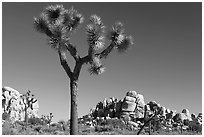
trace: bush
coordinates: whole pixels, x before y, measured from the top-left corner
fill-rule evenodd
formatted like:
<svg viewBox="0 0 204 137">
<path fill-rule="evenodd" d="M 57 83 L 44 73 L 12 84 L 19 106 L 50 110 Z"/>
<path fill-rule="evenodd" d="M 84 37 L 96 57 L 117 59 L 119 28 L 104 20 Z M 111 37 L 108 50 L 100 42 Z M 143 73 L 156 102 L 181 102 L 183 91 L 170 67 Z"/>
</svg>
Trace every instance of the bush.
<svg viewBox="0 0 204 137">
<path fill-rule="evenodd" d="M 13 130 L 12 125 L 12 124 L 7 121 L 4 123 L 3 122 L 2 129 L 2 134 L 5 135 L 14 135 L 17 133 Z"/>
<path fill-rule="evenodd" d="M 43 127 L 42 129 L 42 133 L 43 132 L 51 134 L 55 134 L 53 133 L 58 130 L 57 129 L 56 127 L 49 127 L 51 128 L 47 127 Z"/>
<path fill-rule="evenodd" d="M 2 115 L 2 120 L 8 121 L 10 116 L 8 113 L 4 112 Z"/>
<path fill-rule="evenodd" d="M 188 119 L 185 119 L 183 122 L 184 125 L 189 126 L 190 122 Z"/>
<path fill-rule="evenodd" d="M 42 125 L 42 122 L 40 118 L 37 118 L 33 117 L 28 119 L 28 123 L 30 123 L 32 125 Z"/>
<path fill-rule="evenodd" d="M 102 126 L 97 125 L 96 127 L 95 125 L 95 132 L 109 132 L 114 130 L 112 126 L 108 125 Z"/>
<path fill-rule="evenodd" d="M 58 123 L 58 128 L 59 126 L 61 130 L 61 127 L 63 131 L 66 131 L 67 130 L 67 126 L 65 121 L 64 120 L 60 120 Z"/>
<path fill-rule="evenodd" d="M 193 121 L 191 122 L 189 122 L 189 126 L 188 130 L 192 131 L 201 132 L 202 132 L 202 125 L 200 125 L 200 124 Z"/>
<path fill-rule="evenodd" d="M 25 126 L 25 122 L 21 121 L 15 121 L 15 123 L 16 125 Z"/>
<path fill-rule="evenodd" d="M 114 128 L 126 129 L 127 127 L 123 121 L 122 119 L 108 119 L 106 123 L 108 125 L 113 127 Z"/>
<path fill-rule="evenodd" d="M 41 131 L 42 127 L 41 125 L 34 127 L 34 131 L 37 131 L 39 133 L 43 132 Z"/>
</svg>

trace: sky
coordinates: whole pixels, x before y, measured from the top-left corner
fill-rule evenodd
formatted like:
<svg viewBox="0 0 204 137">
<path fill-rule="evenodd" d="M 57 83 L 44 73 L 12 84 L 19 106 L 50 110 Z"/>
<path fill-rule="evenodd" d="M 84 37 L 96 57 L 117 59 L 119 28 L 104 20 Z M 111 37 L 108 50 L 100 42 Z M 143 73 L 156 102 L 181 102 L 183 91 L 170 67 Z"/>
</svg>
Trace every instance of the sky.
<svg viewBox="0 0 204 137">
<path fill-rule="evenodd" d="M 48 46 L 46 36 L 35 31 L 33 27 L 33 18 L 39 16 L 43 9 L 49 5 L 62 4 L 67 8 L 73 7 L 85 17 L 85 22 L 80 27 L 71 37 L 71 42 L 77 46 L 80 56 L 85 56 L 88 50 L 87 37 L 85 28 L 89 21 L 89 17 L 94 14 L 100 16 L 107 30 L 116 22 L 121 21 L 125 27 L 125 32 L 134 38 L 134 44 L 125 54 L 120 54 L 114 50 L 103 63 L 107 69 L 103 74 L 96 76 L 91 74 L 87 71 L 88 66 L 84 65 L 81 71 L 79 79 L 78 104 L 78 111 L 79 117 L 89 113 L 90 109 L 95 107 L 97 103 L 105 98 L 114 97 L 119 99 L 123 99 L 127 91 L 134 90 L 143 95 L 146 103 L 153 100 L 171 110 L 176 110 L 180 113 L 185 107 L 192 113 L 197 114 L 202 111 L 202 2 L 192 3 L 140 3 L 136 2 L 128 3 L 97 3 L 84 3 L 80 2 L 76 3 L 39 3 L 24 2 L 18 3 L 4 3 L 2 5 L 2 86 L 8 86 L 17 90 L 22 94 L 30 90 L 38 100 L 39 104 L 39 116 L 44 115 L 48 115 L 51 111 L 54 116 L 53 121 L 68 120 L 70 115 L 70 102 L 69 79 L 61 66 L 57 52 Z M 72 69 L 74 66 L 74 59 L 68 54 L 68 62 Z"/>
</svg>

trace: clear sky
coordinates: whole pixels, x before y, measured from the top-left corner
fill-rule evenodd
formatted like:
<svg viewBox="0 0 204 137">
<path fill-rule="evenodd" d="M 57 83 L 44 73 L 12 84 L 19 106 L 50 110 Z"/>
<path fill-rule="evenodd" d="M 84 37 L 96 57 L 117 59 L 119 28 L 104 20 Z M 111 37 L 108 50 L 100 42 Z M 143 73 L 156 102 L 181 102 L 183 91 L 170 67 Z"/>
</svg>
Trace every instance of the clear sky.
<svg viewBox="0 0 204 137">
<path fill-rule="evenodd" d="M 66 9 L 72 6 L 85 16 L 85 23 L 72 36 L 71 42 L 76 45 L 81 56 L 85 56 L 87 52 L 88 46 L 86 40 L 87 38 L 85 28 L 88 22 L 88 18 L 93 14 L 100 16 L 107 29 L 117 21 L 121 21 L 124 25 L 126 29 L 126 33 L 133 36 L 135 43 L 127 53 L 123 54 L 119 54 L 114 50 L 104 62 L 106 68 L 106 72 L 98 76 L 94 76 L 89 74 L 87 65 L 83 66 L 79 80 L 78 105 L 78 110 L 79 116 L 87 114 L 97 103 L 105 98 L 114 97 L 120 99 L 124 98 L 127 91 L 131 90 L 135 90 L 144 96 L 146 104 L 151 100 L 154 100 L 167 108 L 181 112 L 183 108 L 188 108 L 191 113 L 197 114 L 202 111 L 202 3 L 133 3 L 2 3 L 2 86 L 9 86 L 17 90 L 21 93 L 25 93 L 27 90 L 31 90 L 38 100 L 40 108 L 39 115 L 46 115 L 52 112 L 54 116 L 54 121 L 69 119 L 70 107 L 70 103 L 69 80 L 60 63 L 57 52 L 47 45 L 47 37 L 35 31 L 33 27 L 33 17 L 38 16 L 47 5 L 56 4 L 63 4 Z M 68 55 L 68 62 L 73 68 L 74 60 Z"/>
</svg>

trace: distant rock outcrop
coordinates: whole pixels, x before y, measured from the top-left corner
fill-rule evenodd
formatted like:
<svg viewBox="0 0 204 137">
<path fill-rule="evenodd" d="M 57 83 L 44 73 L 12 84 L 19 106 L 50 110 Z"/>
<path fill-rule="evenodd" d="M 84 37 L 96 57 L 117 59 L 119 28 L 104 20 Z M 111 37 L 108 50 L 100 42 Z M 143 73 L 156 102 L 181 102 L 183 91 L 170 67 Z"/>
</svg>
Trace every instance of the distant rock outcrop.
<svg viewBox="0 0 204 137">
<path fill-rule="evenodd" d="M 21 97 L 22 94 L 21 94 L 16 90 L 10 87 L 3 87 L 2 90 L 2 114 L 5 113 L 9 114 L 11 120 L 13 121 L 20 120 L 18 121 L 23 121 L 25 117 L 25 112 L 24 110 L 25 106 Z M 37 100 L 36 102 L 32 104 L 32 107 L 28 109 L 28 117 L 38 117 L 38 111 L 39 107 L 38 102 Z"/>
<path fill-rule="evenodd" d="M 125 98 L 123 100 L 121 108 L 121 117 L 128 117 L 125 115 L 130 115 L 135 118 L 137 117 L 138 118 L 142 118 L 144 115 L 144 108 L 145 104 L 143 95 L 139 94 L 135 91 L 128 91 L 126 94 Z"/>
<path fill-rule="evenodd" d="M 193 122 L 199 125 L 203 124 L 202 123 L 202 113 L 199 113 L 197 117 L 195 114 L 191 114 L 188 109 L 183 109 L 181 113 L 176 113 L 176 111 L 175 110 L 171 110 L 159 104 L 155 101 L 151 101 L 146 104 L 145 103 L 143 95 L 139 94 L 135 91 L 128 91 L 123 99 L 119 100 L 112 97 L 111 98 L 107 100 L 106 98 L 102 101 L 99 102 L 94 109 L 91 109 L 90 115 L 86 115 L 89 117 L 89 124 L 93 123 L 91 124 L 97 123 L 97 121 L 101 119 L 101 120 L 115 118 L 121 118 L 127 123 L 131 125 L 133 125 L 133 127 L 140 127 L 143 122 L 147 119 L 154 115 L 156 115 L 154 118 L 153 122 L 160 121 L 162 124 L 163 128 L 169 128 L 170 130 L 176 125 L 188 124 L 185 121 Z M 92 122 L 90 121 L 93 120 Z"/>
</svg>

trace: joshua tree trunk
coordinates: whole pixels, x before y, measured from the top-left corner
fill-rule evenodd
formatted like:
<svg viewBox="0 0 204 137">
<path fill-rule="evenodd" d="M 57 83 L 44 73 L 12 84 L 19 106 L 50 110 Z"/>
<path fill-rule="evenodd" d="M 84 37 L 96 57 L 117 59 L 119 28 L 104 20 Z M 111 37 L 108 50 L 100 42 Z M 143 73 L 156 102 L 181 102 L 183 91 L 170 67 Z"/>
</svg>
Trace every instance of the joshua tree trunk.
<svg viewBox="0 0 204 137">
<path fill-rule="evenodd" d="M 149 123 L 149 135 L 151 135 L 151 120 Z"/>
<path fill-rule="evenodd" d="M 27 108 L 25 105 L 25 127 L 27 130 L 28 121 Z"/>
<path fill-rule="evenodd" d="M 77 104 L 77 97 L 78 85 L 78 81 L 76 80 L 71 80 L 70 78 L 70 84 L 71 100 L 71 110 L 70 114 L 71 112 L 70 127 L 70 134 L 73 135 L 77 135 L 78 133 L 78 119 Z"/>
<path fill-rule="evenodd" d="M 153 116 L 148 119 L 148 120 L 144 122 L 144 124 L 140 129 L 137 134 L 138 136 L 144 128 L 156 115 L 155 113 Z"/>
<path fill-rule="evenodd" d="M 183 128 L 182 130 L 183 126 L 183 125 L 182 122 L 180 126 L 181 130 L 181 135 L 183 132 Z"/>
<path fill-rule="evenodd" d="M 66 54 L 64 52 L 60 51 L 58 51 L 60 59 L 61 64 L 70 80 L 70 85 L 71 101 L 70 124 L 70 134 L 73 135 L 77 135 L 78 133 L 78 121 L 77 104 L 77 100 L 78 84 L 78 80 L 79 76 L 82 66 L 89 58 L 85 58 L 81 59 L 75 56 L 74 55 L 76 62 L 73 72 L 71 70 L 66 60 Z"/>
</svg>

